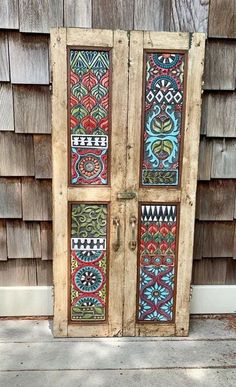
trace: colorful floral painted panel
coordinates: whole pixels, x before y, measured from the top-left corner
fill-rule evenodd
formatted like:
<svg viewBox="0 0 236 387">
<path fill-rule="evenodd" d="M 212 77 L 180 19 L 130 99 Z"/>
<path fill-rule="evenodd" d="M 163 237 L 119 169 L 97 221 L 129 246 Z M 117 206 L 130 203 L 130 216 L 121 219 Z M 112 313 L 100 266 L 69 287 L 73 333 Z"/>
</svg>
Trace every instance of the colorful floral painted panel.
<svg viewBox="0 0 236 387">
<path fill-rule="evenodd" d="M 71 321 L 100 321 L 106 319 L 106 313 L 107 297 L 106 293 L 107 257 L 107 205 L 103 204 L 72 204 L 71 209 Z"/>
<path fill-rule="evenodd" d="M 139 293 L 138 304 L 138 321 L 169 322 L 173 320 L 174 314 L 174 294 L 175 282 L 176 260 L 176 205 L 141 205 L 140 255 L 139 276 L 138 282 L 139 286 L 138 295 Z"/>
<path fill-rule="evenodd" d="M 179 184 L 180 143 L 181 139 L 181 125 L 183 110 L 184 72 L 184 54 L 168 53 L 146 53 L 145 101 L 144 106 L 144 143 L 142 159 L 142 185 L 149 186 L 175 186 Z"/>
<path fill-rule="evenodd" d="M 108 184 L 108 142 L 109 120 L 109 85 L 110 79 L 109 74 L 110 62 L 109 51 L 83 50 L 71 49 L 69 53 L 70 79 L 69 97 L 70 103 L 70 122 L 71 144 L 71 185 L 104 185 Z"/>
</svg>

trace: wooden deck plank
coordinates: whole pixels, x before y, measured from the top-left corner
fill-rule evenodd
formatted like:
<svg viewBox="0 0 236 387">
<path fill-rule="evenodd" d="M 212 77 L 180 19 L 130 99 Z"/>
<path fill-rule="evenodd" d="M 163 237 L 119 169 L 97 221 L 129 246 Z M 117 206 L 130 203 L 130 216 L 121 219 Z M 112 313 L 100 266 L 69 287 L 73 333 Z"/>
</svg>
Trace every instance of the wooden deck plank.
<svg viewBox="0 0 236 387">
<path fill-rule="evenodd" d="M 18 84 L 45 84 L 45 85 L 49 83 L 49 57 L 48 48 L 49 40 L 48 36 L 40 35 L 35 35 L 21 34 L 17 32 L 11 32 L 9 35 L 9 48 L 11 68 L 11 82 Z"/>
<path fill-rule="evenodd" d="M 13 86 L 14 103 L 15 125 L 15 133 L 36 133 L 47 134 L 51 133 L 51 97 L 50 92 L 48 86 L 37 86 L 17 85 Z"/>
<path fill-rule="evenodd" d="M 0 81 L 4 81 L 6 82 L 10 81 L 10 75 L 9 60 L 8 41 L 8 37 L 6 33 L 4 32 L 0 32 L 0 64 L 1 62 L 0 71 Z"/>
<path fill-rule="evenodd" d="M 0 165 L 0 176 L 34 176 L 34 162 L 33 143 L 33 139 L 31 135 L 16 134 L 11 132 L 0 132 L 0 152 L 2 161 Z"/>
<path fill-rule="evenodd" d="M 6 83 L 1 83 L 0 86 L 0 131 L 14 131 L 14 126 L 13 107 L 13 98 L 12 87 L 10 84 Z"/>
<path fill-rule="evenodd" d="M 67 27 L 83 27 L 87 28 L 91 27 L 92 23 L 92 0 L 64 0 L 64 26 Z"/>
<path fill-rule="evenodd" d="M 49 33 L 51 27 L 63 27 L 63 0 L 19 0 L 20 29 L 21 32 L 45 33 Z"/>
<path fill-rule="evenodd" d="M 0 218 L 21 218 L 22 216 L 22 201 L 21 184 L 21 180 L 19 179 L 0 178 Z"/>
<path fill-rule="evenodd" d="M 114 1 L 106 0 L 97 0 L 93 2 L 92 17 L 92 24 L 93 28 L 111 29 L 115 29 L 132 30 L 133 28 L 134 0 L 112 0 Z"/>
<path fill-rule="evenodd" d="M 171 22 L 170 29 L 171 31 L 192 32 L 202 32 L 207 33 L 208 20 L 209 0 L 196 0 L 192 1 L 186 0 L 172 0 L 171 3 L 172 8 L 171 13 Z"/>
<path fill-rule="evenodd" d="M 209 21 L 209 37 L 228 38 L 236 38 L 236 0 L 215 0 L 210 2 Z"/>
<path fill-rule="evenodd" d="M 236 139 L 230 140 L 220 139 L 218 140 L 213 140 L 212 163 L 211 178 L 215 178 L 217 179 L 221 178 L 226 179 L 236 179 Z"/>
<path fill-rule="evenodd" d="M 8 258 L 41 258 L 41 246 L 40 231 L 40 227 L 39 223 L 33 222 L 25 222 L 17 220 L 11 221 L 7 219 L 7 244 Z"/>
<path fill-rule="evenodd" d="M 35 135 L 33 136 L 34 146 L 35 170 L 35 177 L 38 179 L 43 179 L 52 178 L 52 139 L 50 135 Z"/>
</svg>

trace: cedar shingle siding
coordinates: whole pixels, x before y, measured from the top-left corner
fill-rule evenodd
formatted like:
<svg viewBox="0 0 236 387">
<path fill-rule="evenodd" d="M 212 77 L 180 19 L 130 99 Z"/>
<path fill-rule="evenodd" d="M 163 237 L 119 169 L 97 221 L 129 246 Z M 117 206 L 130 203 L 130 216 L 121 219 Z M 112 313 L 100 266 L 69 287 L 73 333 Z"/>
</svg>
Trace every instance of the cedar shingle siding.
<svg viewBox="0 0 236 387">
<path fill-rule="evenodd" d="M 235 224 L 236 212 L 235 208 L 236 186 L 236 124 L 235 120 L 236 102 L 235 80 L 236 58 L 236 0 L 196 0 L 192 1 L 182 0 L 63 0 L 50 0 L 46 2 L 42 0 L 1 0 L 0 20 L 0 151 L 1 157 L 0 172 L 0 282 L 2 286 L 21 285 L 52 285 L 51 166 L 51 129 L 49 35 L 50 27 L 62 26 L 69 27 L 86 27 L 120 29 L 149 29 L 171 31 L 203 32 L 208 33 L 205 70 L 199 167 L 194 255 L 193 284 L 236 284 L 236 239 Z"/>
</svg>

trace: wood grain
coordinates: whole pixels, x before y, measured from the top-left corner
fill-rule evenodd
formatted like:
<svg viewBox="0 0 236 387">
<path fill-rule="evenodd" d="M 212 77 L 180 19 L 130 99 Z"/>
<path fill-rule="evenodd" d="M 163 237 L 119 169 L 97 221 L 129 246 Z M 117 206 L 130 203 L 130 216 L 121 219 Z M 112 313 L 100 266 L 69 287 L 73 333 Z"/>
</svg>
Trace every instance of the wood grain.
<svg viewBox="0 0 236 387">
<path fill-rule="evenodd" d="M 233 257 L 234 240 L 235 226 L 233 222 L 204 222 L 204 226 L 203 249 L 203 257 L 212 258 L 229 257 Z"/>
<path fill-rule="evenodd" d="M 41 246 L 40 231 L 40 227 L 39 223 L 33 222 L 25 222 L 18 220 L 11 221 L 9 219 L 7 222 L 7 244 L 8 258 L 41 258 Z"/>
<path fill-rule="evenodd" d="M 171 0 L 171 18 L 170 31 L 197 32 L 202 32 L 207 33 L 208 19 L 209 0 L 196 0 L 192 1 L 186 0 Z"/>
<path fill-rule="evenodd" d="M 21 218 L 22 216 L 22 199 L 21 184 L 21 180 L 19 179 L 0 178 L 0 218 Z"/>
<path fill-rule="evenodd" d="M 52 219 L 52 200 L 51 185 L 51 181 L 43 180 L 37 180 L 29 178 L 22 178 L 22 198 L 23 216 L 23 220 L 30 221 L 47 221 Z"/>
<path fill-rule="evenodd" d="M 225 283 L 229 285 L 235 285 L 236 281 L 236 260 L 229 259 L 225 259 L 227 263 L 226 276 Z"/>
<path fill-rule="evenodd" d="M 53 271 L 52 262 L 50 261 L 40 260 L 36 259 L 35 262 L 37 278 L 37 286 L 45 286 L 52 285 L 53 283 Z"/>
<path fill-rule="evenodd" d="M 18 0 L 1 0 L 1 4 L 0 21 L 0 28 L 5 29 L 18 29 L 19 27 L 18 4 Z"/>
<path fill-rule="evenodd" d="M 236 139 L 228 140 L 223 139 L 221 140 L 214 140 L 213 143 L 212 164 L 211 177 L 216 178 L 236 179 L 236 167 L 235 169 L 236 161 Z"/>
<path fill-rule="evenodd" d="M 235 113 L 236 105 L 236 93 L 228 92 L 221 93 L 217 92 L 218 93 L 205 93 L 204 98 L 204 106 L 202 115 L 203 119 L 203 125 L 207 136 L 212 137 L 236 137 Z"/>
<path fill-rule="evenodd" d="M 93 2 L 92 17 L 92 28 L 111 29 L 115 29 L 132 30 L 133 28 L 134 1 L 135 0 L 128 0 L 130 1 L 122 0 L 112 0 L 114 1 L 106 0 L 97 0 Z"/>
<path fill-rule="evenodd" d="M 41 238 L 42 256 L 42 260 L 51 260 L 53 259 L 52 242 L 52 223 L 50 222 L 41 222 L 40 226 L 41 230 Z"/>
<path fill-rule="evenodd" d="M 33 137 L 34 147 L 35 169 L 35 177 L 38 179 L 48 179 L 52 178 L 52 139 L 50 135 L 34 135 Z"/>
<path fill-rule="evenodd" d="M 154 0 L 135 0 L 134 5 L 134 30 L 147 30 L 164 31 L 168 31 L 170 28 L 171 3 L 171 0 L 160 0 L 158 1 Z"/>
<path fill-rule="evenodd" d="M 92 0 L 64 0 L 64 26 L 67 27 L 91 27 L 92 23 Z"/>
<path fill-rule="evenodd" d="M 34 176 L 34 162 L 33 143 L 33 139 L 31 135 L 26 136 L 21 134 L 17 134 L 10 132 L 0 132 L 0 152 L 1 156 L 0 171 L 1 176 Z"/>
<path fill-rule="evenodd" d="M 236 0 L 215 0 L 210 2 L 209 21 L 209 37 L 230 38 L 236 38 Z"/>
<path fill-rule="evenodd" d="M 39 35 L 32 35 L 22 34 L 15 32 L 11 32 L 9 35 L 9 48 L 11 67 L 11 79 L 12 83 L 21 84 L 45 84 L 45 85 L 49 83 L 49 65 L 48 48 L 49 40 L 47 36 Z"/>
<path fill-rule="evenodd" d="M 198 184 L 197 197 L 197 201 L 196 218 L 200 220 L 219 221 L 232 221 L 234 213 L 235 191 L 235 182 L 232 180 L 213 180 L 209 182 L 201 182 Z"/>
<path fill-rule="evenodd" d="M 204 74 L 204 88 L 211 90 L 235 90 L 235 69 L 236 47 L 234 42 L 225 40 L 212 40 L 207 42 L 206 49 L 205 71 Z"/>
<path fill-rule="evenodd" d="M 20 29 L 21 32 L 45 33 L 49 33 L 50 28 L 63 26 L 63 0 L 19 0 Z"/>
<path fill-rule="evenodd" d="M 0 71 L 0 81 L 10 81 L 10 74 L 9 59 L 8 42 L 8 38 L 6 33 L 4 32 L 0 32 L 0 64 L 1 62 Z"/>
<path fill-rule="evenodd" d="M 13 85 L 14 104 L 15 124 L 15 133 L 39 133 L 43 134 L 47 133 L 51 133 L 51 97 L 50 92 L 48 86 L 37 86 Z"/>
<path fill-rule="evenodd" d="M 1 218 L 0 223 L 0 261 L 6 261 L 7 259 L 7 245 L 6 228 L 6 224 L 5 220 L 2 220 Z"/>
<path fill-rule="evenodd" d="M 205 258 L 201 260 L 194 261 L 193 272 L 193 285 L 224 285 L 226 282 L 227 263 L 230 258 Z"/>
<path fill-rule="evenodd" d="M 10 84 L 5 83 L 1 83 L 0 86 L 0 131 L 14 131 L 14 126 L 13 107 L 13 99 L 12 88 Z"/>
<path fill-rule="evenodd" d="M 204 136 L 204 137 L 201 138 L 199 150 L 199 154 L 198 175 L 198 180 L 207 180 L 209 181 L 211 177 L 212 159 L 212 141 Z"/>
<path fill-rule="evenodd" d="M 204 228 L 204 223 L 202 222 L 196 221 L 195 223 L 194 242 L 193 259 L 196 260 L 202 259 L 203 246 Z"/>
<path fill-rule="evenodd" d="M 36 261 L 36 259 L 11 259 L 6 262 L 0 262 L 0 280 L 1 286 L 36 286 L 37 284 Z M 37 260 L 40 261 L 42 260 Z"/>
</svg>

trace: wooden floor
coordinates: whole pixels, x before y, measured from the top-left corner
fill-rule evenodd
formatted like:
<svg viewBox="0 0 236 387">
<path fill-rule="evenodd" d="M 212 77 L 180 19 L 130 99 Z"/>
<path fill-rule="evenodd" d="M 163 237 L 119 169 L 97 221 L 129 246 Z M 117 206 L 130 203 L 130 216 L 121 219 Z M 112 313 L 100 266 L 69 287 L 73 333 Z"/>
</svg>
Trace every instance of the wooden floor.
<svg viewBox="0 0 236 387">
<path fill-rule="evenodd" d="M 53 339 L 51 331 L 51 321 L 46 320 L 42 321 L 0 320 L 0 387 L 24 386 L 35 387 L 64 387 L 73 385 L 77 387 L 98 386 L 106 387 L 125 386 L 139 386 L 198 387 L 215 387 L 222 386 L 226 387 L 235 386 L 236 376 L 236 318 L 220 319 L 195 319 L 191 321 L 191 332 L 189 338 L 124 338 L 102 339 Z"/>
</svg>

